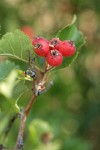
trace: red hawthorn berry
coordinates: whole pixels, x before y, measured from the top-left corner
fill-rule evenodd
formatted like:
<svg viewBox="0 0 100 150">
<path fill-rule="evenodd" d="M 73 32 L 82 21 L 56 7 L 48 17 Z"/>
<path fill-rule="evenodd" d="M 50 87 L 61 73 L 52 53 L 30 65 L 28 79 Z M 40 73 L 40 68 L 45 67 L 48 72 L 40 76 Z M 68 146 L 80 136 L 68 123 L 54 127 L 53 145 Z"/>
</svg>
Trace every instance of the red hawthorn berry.
<svg viewBox="0 0 100 150">
<path fill-rule="evenodd" d="M 54 38 L 50 40 L 49 44 L 50 50 L 57 49 L 55 50 L 59 50 L 59 43 L 62 42 L 58 39 L 60 38 Z"/>
<path fill-rule="evenodd" d="M 28 26 L 23 26 L 21 29 L 21 31 L 25 32 L 23 33 L 26 34 L 28 37 L 29 35 L 29 37 L 32 42 L 34 34 L 32 27 Z"/>
<path fill-rule="evenodd" d="M 62 54 L 63 56 L 67 57 L 71 56 L 75 53 L 76 49 L 75 45 L 74 45 L 73 41 L 68 40 L 70 41 L 65 40 L 67 41 L 61 41 L 59 45 L 59 50 Z"/>
<path fill-rule="evenodd" d="M 45 57 L 46 55 L 49 51 L 49 42 L 45 39 L 41 37 L 35 37 L 32 42 L 32 44 L 34 47 L 34 52 L 38 55 L 42 57 Z"/>
<path fill-rule="evenodd" d="M 32 42 L 33 45 L 42 40 L 46 42 L 48 44 L 49 44 L 48 40 L 44 38 L 39 36 L 35 36 Z"/>
<path fill-rule="evenodd" d="M 54 67 L 57 66 L 61 65 L 63 60 L 63 57 L 60 51 L 56 50 L 53 50 L 49 51 L 49 52 L 46 57 L 47 62 L 49 65 Z"/>
</svg>

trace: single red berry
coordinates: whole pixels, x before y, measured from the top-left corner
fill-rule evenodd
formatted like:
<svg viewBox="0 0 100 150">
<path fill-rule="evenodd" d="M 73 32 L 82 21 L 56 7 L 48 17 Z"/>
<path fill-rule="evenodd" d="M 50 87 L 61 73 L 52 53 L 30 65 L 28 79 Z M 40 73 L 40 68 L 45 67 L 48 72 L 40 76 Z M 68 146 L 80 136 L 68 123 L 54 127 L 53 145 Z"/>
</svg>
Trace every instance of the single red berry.
<svg viewBox="0 0 100 150">
<path fill-rule="evenodd" d="M 62 42 L 58 39 L 60 38 L 54 38 L 50 40 L 49 44 L 50 50 L 57 49 L 55 50 L 59 50 L 59 43 Z"/>
<path fill-rule="evenodd" d="M 25 34 L 28 36 L 29 36 L 29 37 L 32 42 L 34 34 L 32 27 L 28 26 L 23 26 L 21 29 L 24 33 Z"/>
<path fill-rule="evenodd" d="M 71 56 L 75 53 L 76 49 L 75 45 L 74 45 L 73 41 L 69 41 L 71 40 L 67 41 L 64 41 L 60 42 L 59 46 L 59 50 L 62 54 L 63 56 L 67 57 Z"/>
<path fill-rule="evenodd" d="M 32 44 L 34 47 L 34 52 L 38 55 L 42 57 L 45 57 L 49 50 L 49 43 L 48 45 L 49 42 L 45 39 L 41 37 L 35 37 L 32 42 Z"/>
<path fill-rule="evenodd" d="M 56 50 L 52 50 L 50 51 L 49 51 L 48 55 L 47 53 L 46 59 L 49 65 L 54 67 L 57 66 L 61 65 L 63 60 L 63 57 L 60 51 Z"/>
<path fill-rule="evenodd" d="M 48 44 L 49 44 L 48 40 L 44 38 L 39 36 L 35 36 L 32 42 L 33 45 L 42 40 L 46 42 Z"/>
</svg>

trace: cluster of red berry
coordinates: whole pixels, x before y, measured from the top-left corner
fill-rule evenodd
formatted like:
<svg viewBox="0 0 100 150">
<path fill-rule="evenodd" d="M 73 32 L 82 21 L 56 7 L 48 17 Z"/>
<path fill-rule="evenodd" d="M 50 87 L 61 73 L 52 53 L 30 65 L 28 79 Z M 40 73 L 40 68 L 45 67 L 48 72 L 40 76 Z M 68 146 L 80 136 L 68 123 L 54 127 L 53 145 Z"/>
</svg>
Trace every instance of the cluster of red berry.
<svg viewBox="0 0 100 150">
<path fill-rule="evenodd" d="M 58 38 L 54 38 L 49 41 L 41 37 L 35 37 L 32 42 L 32 44 L 34 47 L 34 52 L 38 55 L 42 57 L 46 57 L 47 62 L 49 65 L 55 67 L 53 66 L 57 66 L 61 65 L 63 60 L 63 56 L 66 57 L 72 56 L 75 53 L 76 49 L 75 45 L 74 45 L 73 41 L 68 40 L 62 41 Z"/>
</svg>

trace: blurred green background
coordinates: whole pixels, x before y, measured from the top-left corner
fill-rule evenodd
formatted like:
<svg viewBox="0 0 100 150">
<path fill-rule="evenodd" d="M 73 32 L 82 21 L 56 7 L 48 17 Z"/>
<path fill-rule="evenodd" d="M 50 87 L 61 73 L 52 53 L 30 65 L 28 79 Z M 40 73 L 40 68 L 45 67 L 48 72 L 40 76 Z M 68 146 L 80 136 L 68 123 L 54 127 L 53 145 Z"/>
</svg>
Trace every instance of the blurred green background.
<svg viewBox="0 0 100 150">
<path fill-rule="evenodd" d="M 13 31 L 16 29 L 20 29 L 24 26 L 31 26 L 33 29 L 34 35 L 40 35 L 45 37 L 49 39 L 55 36 L 56 32 L 60 29 L 65 26 L 72 21 L 73 15 L 76 14 L 77 18 L 76 24 L 79 29 L 83 32 L 86 38 L 86 43 L 81 50 L 78 57 L 72 66 L 65 69 L 59 71 L 53 76 L 54 80 L 54 86 L 45 94 L 39 97 L 29 115 L 26 126 L 24 138 L 25 150 L 90 150 L 100 150 L 100 1 L 98 0 L 0 0 L 0 35 L 2 38 L 2 35 L 9 31 Z M 8 147 L 14 147 L 18 131 L 19 123 L 19 118 L 15 123 L 5 141 L 3 139 L 3 144 Z M 6 127 L 8 121 L 12 114 L 5 116 L 5 113 L 0 112 L 0 144 L 2 141 L 2 132 Z M 4 105 L 8 113 L 9 109 L 5 101 Z M 0 94 L 0 101 L 3 100 L 4 96 Z M 2 57 L 0 60 L 2 61 Z"/>
</svg>

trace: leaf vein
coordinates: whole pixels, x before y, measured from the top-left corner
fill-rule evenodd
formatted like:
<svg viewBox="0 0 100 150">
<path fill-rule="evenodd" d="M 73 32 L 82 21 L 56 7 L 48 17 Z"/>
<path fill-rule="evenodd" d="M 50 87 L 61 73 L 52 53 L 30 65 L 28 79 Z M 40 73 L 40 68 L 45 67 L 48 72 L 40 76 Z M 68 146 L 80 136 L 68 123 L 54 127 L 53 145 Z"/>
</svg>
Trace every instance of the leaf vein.
<svg viewBox="0 0 100 150">
<path fill-rule="evenodd" d="M 7 41 L 10 46 L 13 53 L 15 56 L 15 52 L 13 47 L 9 40 L 6 38 Z"/>
<path fill-rule="evenodd" d="M 22 43 L 20 37 L 20 35 L 18 36 L 21 47 L 21 56 L 20 56 L 22 60 L 22 56 L 23 48 Z"/>
</svg>

